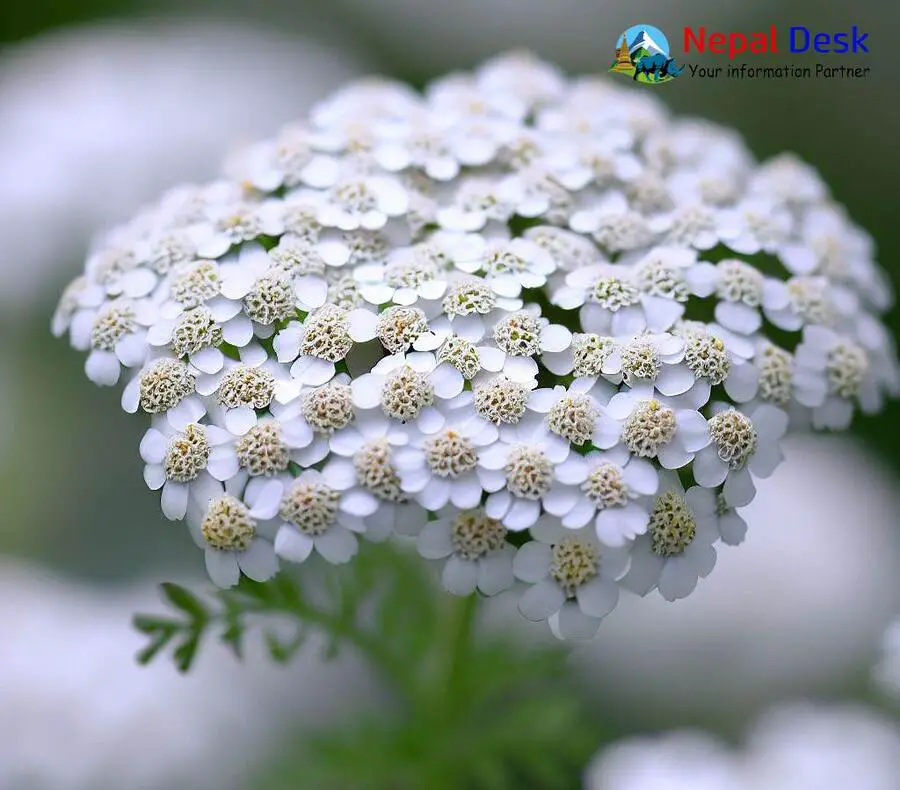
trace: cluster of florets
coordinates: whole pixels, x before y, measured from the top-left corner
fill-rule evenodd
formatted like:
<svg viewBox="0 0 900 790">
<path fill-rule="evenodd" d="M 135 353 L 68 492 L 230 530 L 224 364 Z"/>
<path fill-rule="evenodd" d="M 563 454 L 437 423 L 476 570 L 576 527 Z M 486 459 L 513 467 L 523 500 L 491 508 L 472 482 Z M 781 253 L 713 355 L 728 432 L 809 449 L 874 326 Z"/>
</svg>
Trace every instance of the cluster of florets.
<svg viewBox="0 0 900 790">
<path fill-rule="evenodd" d="M 107 233 L 61 301 L 53 328 L 88 353 L 87 376 L 105 386 L 126 378 L 122 407 L 152 417 L 141 448 L 148 486 L 161 490 L 164 514 L 187 521 L 216 584 L 271 577 L 282 561 L 303 562 L 314 552 L 332 564 L 350 561 L 362 540 L 415 539 L 422 556 L 443 562 L 443 584 L 457 595 L 521 589 L 520 610 L 566 636 L 590 634 L 616 604 L 620 588 L 676 599 L 688 595 L 715 564 L 717 543 L 740 543 L 746 527 L 738 513 L 781 460 L 779 444 L 788 427 L 844 429 L 855 411 L 875 412 L 900 386 L 892 339 L 879 318 L 891 301 L 868 236 L 853 224 L 811 167 L 788 155 L 757 164 L 737 135 L 709 124 L 673 118 L 648 94 L 617 89 L 601 79 L 568 80 L 552 66 L 515 54 L 435 82 L 421 95 L 399 84 L 374 79 L 350 86 L 317 105 L 307 121 L 245 151 L 216 184 L 174 190 L 128 225 Z"/>
</svg>

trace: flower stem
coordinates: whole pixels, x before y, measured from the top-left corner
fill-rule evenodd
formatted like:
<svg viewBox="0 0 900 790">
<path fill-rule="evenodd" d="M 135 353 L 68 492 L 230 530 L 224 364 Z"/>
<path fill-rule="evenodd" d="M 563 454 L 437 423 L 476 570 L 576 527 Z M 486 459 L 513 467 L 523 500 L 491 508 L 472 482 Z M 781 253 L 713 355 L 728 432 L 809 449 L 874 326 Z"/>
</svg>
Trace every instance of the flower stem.
<svg viewBox="0 0 900 790">
<path fill-rule="evenodd" d="M 449 694 L 453 694 L 457 689 L 471 645 L 476 618 L 479 596 L 474 593 L 454 603 L 453 611 L 448 630 L 450 639 L 449 658 L 446 681 L 446 687 Z"/>
</svg>

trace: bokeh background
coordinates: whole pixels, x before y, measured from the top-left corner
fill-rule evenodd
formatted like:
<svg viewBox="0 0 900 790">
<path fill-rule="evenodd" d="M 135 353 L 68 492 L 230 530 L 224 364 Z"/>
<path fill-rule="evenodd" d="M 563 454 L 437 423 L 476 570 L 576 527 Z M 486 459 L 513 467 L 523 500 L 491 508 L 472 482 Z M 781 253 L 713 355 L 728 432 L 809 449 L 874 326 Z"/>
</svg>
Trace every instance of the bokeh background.
<svg viewBox="0 0 900 790">
<path fill-rule="evenodd" d="M 696 0 L 664 5 L 646 0 L 599 4 L 590 0 L 256 0 L 35 0 L 0 4 L 0 510 L 0 612 L 8 633 L 0 648 L 0 788 L 18 790 L 291 787 L 289 761 L 272 753 L 313 729 L 383 703 L 382 692 L 352 655 L 337 665 L 322 663 L 310 648 L 289 668 L 275 670 L 257 655 L 242 669 L 216 651 L 186 680 L 164 666 L 140 671 L 131 662 L 140 640 L 128 630 L 132 612 L 154 606 L 153 581 L 168 578 L 190 579 L 202 571 L 187 534 L 165 521 L 144 485 L 136 449 L 143 427 L 118 409 L 118 394 L 89 385 L 79 356 L 49 336 L 49 317 L 61 287 L 79 271 L 91 233 L 126 217 L 170 184 L 211 177 L 227 152 L 304 113 L 312 102 L 353 75 L 376 71 L 420 85 L 444 71 L 468 67 L 503 49 L 525 47 L 573 72 L 605 71 L 618 32 L 636 22 L 650 22 L 675 36 L 685 24 L 746 31 L 798 23 L 830 32 L 856 26 L 870 32 L 867 80 L 752 81 L 683 79 L 657 92 L 672 109 L 739 128 L 758 158 L 791 149 L 818 167 L 834 194 L 877 240 L 882 265 L 900 281 L 900 228 L 895 209 L 900 170 L 898 93 L 900 9 L 872 0 L 847 5 Z M 747 512 L 751 535 L 744 546 L 724 550 L 714 575 L 686 602 L 626 601 L 610 619 L 596 644 L 575 650 L 571 662 L 609 739 L 671 727 L 696 726 L 735 738 L 768 706 L 786 697 L 850 700 L 891 709 L 869 682 L 884 629 L 900 612 L 899 404 L 875 419 L 857 421 L 852 438 L 801 439 L 788 446 L 788 461 Z M 489 619 L 501 621 L 510 602 L 499 601 Z M 166 761 L 130 758 L 165 749 Z M 85 711 L 85 718 L 59 716 L 62 707 Z M 887 322 L 897 335 L 900 312 Z"/>
</svg>

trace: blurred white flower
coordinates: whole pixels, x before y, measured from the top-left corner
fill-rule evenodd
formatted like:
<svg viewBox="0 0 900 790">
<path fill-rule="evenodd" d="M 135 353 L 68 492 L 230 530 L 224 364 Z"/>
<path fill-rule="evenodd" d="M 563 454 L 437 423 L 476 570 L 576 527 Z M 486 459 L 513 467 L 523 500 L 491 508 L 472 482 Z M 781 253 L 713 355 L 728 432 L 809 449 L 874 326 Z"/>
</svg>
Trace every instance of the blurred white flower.
<svg viewBox="0 0 900 790">
<path fill-rule="evenodd" d="M 7 49 L 0 58 L 0 243 L 6 251 L 0 261 L 0 275 L 17 286 L 0 288 L 4 310 L 25 310 L 73 273 L 66 267 L 83 258 L 89 234 L 127 218 L 143 203 L 174 182 L 209 178 L 217 171 L 223 155 L 238 144 L 247 143 L 289 119 L 303 115 L 313 102 L 358 71 L 350 57 L 320 41 L 291 38 L 270 30 L 212 20 L 177 20 L 84 27 L 50 34 Z M 248 111 L 235 113 L 235 100 L 247 102 Z"/>
<path fill-rule="evenodd" d="M 288 666 L 276 665 L 262 653 L 260 637 L 248 639 L 246 660 L 241 664 L 213 639 L 200 650 L 194 669 L 183 677 L 165 655 L 143 668 L 134 659 L 146 640 L 129 623 L 135 611 L 158 612 L 162 605 L 147 585 L 120 589 L 83 587 L 49 577 L 44 571 L 7 562 L 0 563 L 0 615 L 8 637 L 0 654 L 0 684 L 4 690 L 0 714 L 0 788 L 36 790 L 166 790 L 177 786 L 198 790 L 237 790 L 285 733 L 334 720 L 342 712 L 372 703 L 372 688 L 355 660 L 348 657 L 326 665 L 319 662 L 311 642 Z"/>
<path fill-rule="evenodd" d="M 741 790 L 740 773 L 736 761 L 724 746 L 704 732 L 683 730 L 652 737 L 635 738 L 614 743 L 599 755 L 590 766 L 585 777 L 584 790 Z"/>
<path fill-rule="evenodd" d="M 830 706 L 807 703 L 793 703 L 779 706 L 769 711 L 758 720 L 748 738 L 745 772 L 747 790 L 819 790 L 823 788 L 852 788 L 856 790 L 895 790 L 900 774 L 900 730 L 895 723 L 868 709 L 851 705 Z"/>
<path fill-rule="evenodd" d="M 790 703 L 771 709 L 756 722 L 741 750 L 732 751 L 711 736 L 698 732 L 672 732 L 660 736 L 636 738 L 615 743 L 600 754 L 588 769 L 583 787 L 588 790 L 816 790 L 844 788 L 856 790 L 895 790 L 900 772 L 900 731 L 894 723 L 863 707 L 814 705 L 809 703 Z"/>
</svg>

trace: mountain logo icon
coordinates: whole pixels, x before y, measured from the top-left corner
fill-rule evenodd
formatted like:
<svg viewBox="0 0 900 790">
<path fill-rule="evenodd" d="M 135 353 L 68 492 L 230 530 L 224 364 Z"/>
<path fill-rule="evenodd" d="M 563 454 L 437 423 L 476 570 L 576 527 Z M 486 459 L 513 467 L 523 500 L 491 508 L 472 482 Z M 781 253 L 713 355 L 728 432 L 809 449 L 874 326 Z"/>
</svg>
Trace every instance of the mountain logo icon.
<svg viewBox="0 0 900 790">
<path fill-rule="evenodd" d="M 615 57 L 609 70 L 630 77 L 634 81 L 650 84 L 660 84 L 676 78 L 682 73 L 684 67 L 679 67 L 669 53 L 669 45 L 666 36 L 659 28 L 645 24 L 638 24 L 630 27 L 621 34 L 616 42 Z"/>
</svg>

